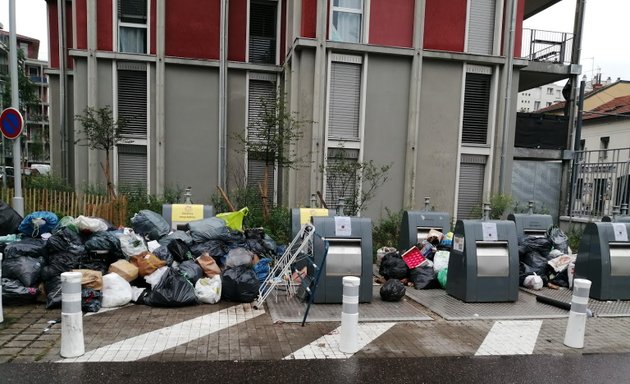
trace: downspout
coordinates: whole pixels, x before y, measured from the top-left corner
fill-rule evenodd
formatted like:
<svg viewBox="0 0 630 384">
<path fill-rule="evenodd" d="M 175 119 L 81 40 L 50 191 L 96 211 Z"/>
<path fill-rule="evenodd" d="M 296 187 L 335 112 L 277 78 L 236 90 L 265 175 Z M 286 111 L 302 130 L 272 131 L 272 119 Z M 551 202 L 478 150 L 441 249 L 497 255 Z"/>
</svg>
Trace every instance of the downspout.
<svg viewBox="0 0 630 384">
<path fill-rule="evenodd" d="M 411 82 L 409 94 L 409 104 L 406 151 L 404 187 L 404 208 L 411 209 L 415 206 L 415 200 L 417 173 L 418 153 L 418 138 L 420 122 L 420 101 L 422 77 L 422 56 L 424 29 L 425 11 L 425 0 L 419 0 L 415 2 L 414 19 L 414 31 L 413 40 L 414 54 L 412 63 Z"/>
<path fill-rule="evenodd" d="M 227 161 L 226 154 L 227 132 L 227 122 L 226 124 L 227 108 L 226 96 L 227 88 L 227 48 L 228 22 L 227 18 L 228 12 L 228 0 L 221 0 L 220 35 L 220 56 L 219 79 L 219 148 L 218 171 L 218 181 L 221 188 L 226 189 L 226 169 Z"/>
<path fill-rule="evenodd" d="M 323 163 L 325 146 L 324 129 L 325 120 L 326 76 L 327 61 L 326 48 L 326 35 L 327 27 L 326 23 L 328 12 L 328 0 L 317 0 L 316 43 L 314 77 L 313 108 L 312 139 L 311 146 L 311 167 L 315 167 L 311 173 L 310 189 L 313 194 L 316 191 L 320 191 L 323 186 L 323 182 L 320 177 L 320 167 Z"/>
<path fill-rule="evenodd" d="M 508 26 L 509 30 L 509 35 L 507 40 L 504 44 L 504 53 L 506 57 L 506 63 L 504 68 L 503 79 L 505 94 L 503 112 L 502 142 L 500 164 L 498 193 L 505 193 L 506 189 L 506 156 L 510 129 L 512 94 L 513 69 L 515 38 L 515 34 L 518 0 L 509 0 L 509 8 L 505 15 L 510 15 L 510 21 Z"/>
</svg>

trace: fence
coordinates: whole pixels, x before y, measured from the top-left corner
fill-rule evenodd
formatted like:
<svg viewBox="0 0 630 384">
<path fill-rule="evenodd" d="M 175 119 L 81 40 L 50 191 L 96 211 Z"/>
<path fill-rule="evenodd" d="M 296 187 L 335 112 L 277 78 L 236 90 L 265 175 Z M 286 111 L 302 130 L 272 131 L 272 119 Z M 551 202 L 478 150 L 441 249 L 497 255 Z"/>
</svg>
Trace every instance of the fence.
<svg viewBox="0 0 630 384">
<path fill-rule="evenodd" d="M 600 218 L 605 215 L 612 216 L 614 209 L 630 202 L 630 190 L 629 185 L 630 177 L 630 147 L 621 149 L 580 151 L 575 152 L 571 191 L 568 214 L 572 217 L 595 218 Z"/>
<path fill-rule="evenodd" d="M 521 57 L 528 60 L 555 63 L 570 64 L 573 39 L 573 34 L 569 33 L 548 31 L 529 29 L 523 29 L 522 42 L 522 52 Z"/>
<path fill-rule="evenodd" d="M 35 211 L 50 211 L 62 216 L 70 216 L 75 217 L 80 215 L 93 216 L 99 217 L 107 220 L 117 226 L 121 226 L 126 225 L 127 205 L 127 200 L 125 196 L 120 196 L 114 200 L 109 200 L 107 196 L 86 194 L 78 195 L 74 192 L 66 192 L 43 189 L 23 189 L 22 193 L 24 201 L 24 210 L 26 214 Z M 10 204 L 14 195 L 14 190 L 9 188 L 0 190 L 0 199 Z"/>
</svg>

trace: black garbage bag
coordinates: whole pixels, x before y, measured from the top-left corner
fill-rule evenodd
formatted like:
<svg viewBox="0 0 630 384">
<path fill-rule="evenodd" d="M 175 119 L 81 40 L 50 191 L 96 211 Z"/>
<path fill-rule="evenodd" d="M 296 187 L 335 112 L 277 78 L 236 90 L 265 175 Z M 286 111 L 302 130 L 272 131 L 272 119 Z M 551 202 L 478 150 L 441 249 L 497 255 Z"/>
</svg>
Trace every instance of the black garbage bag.
<svg viewBox="0 0 630 384">
<path fill-rule="evenodd" d="M 24 287 L 19 280 L 15 280 L 3 277 L 0 283 L 2 287 L 2 301 L 4 305 L 9 305 L 32 304 L 35 302 L 38 294 L 38 289 L 33 287 Z"/>
<path fill-rule="evenodd" d="M 176 269 L 194 285 L 198 280 L 204 276 L 202 267 L 194 261 L 190 260 L 188 260 L 181 262 Z"/>
<path fill-rule="evenodd" d="M 259 286 L 260 284 L 254 271 L 251 267 L 243 266 L 239 266 L 225 270 L 222 276 L 222 289 L 221 298 L 224 300 L 236 302 L 249 303 L 254 301 L 258 295 Z"/>
<path fill-rule="evenodd" d="M 555 275 L 550 275 L 549 283 L 552 283 L 558 286 L 562 287 L 569 288 L 568 269 L 564 269 L 564 270 L 558 273 L 553 274 Z"/>
<path fill-rule="evenodd" d="M 404 285 L 400 280 L 392 278 L 385 282 L 385 283 L 380 289 L 380 295 L 382 300 L 385 301 L 394 302 L 398 301 L 405 295 L 406 289 Z"/>
<path fill-rule="evenodd" d="M 549 258 L 544 256 L 537 252 L 531 251 L 523 256 L 520 261 L 528 266 L 532 271 L 541 276 L 546 275 L 549 267 L 547 263 Z"/>
<path fill-rule="evenodd" d="M 175 239 L 179 239 L 185 242 L 189 247 L 193 245 L 193 240 L 191 236 L 186 232 L 181 230 L 176 230 L 158 240 L 159 244 L 162 245 L 167 246 L 171 241 Z"/>
<path fill-rule="evenodd" d="M 244 247 L 260 257 L 263 257 L 267 255 L 267 250 L 264 245 L 262 240 L 250 239 L 246 239 L 244 246 Z"/>
<path fill-rule="evenodd" d="M 101 231 L 93 234 L 86 240 L 84 246 L 87 251 L 98 251 L 105 250 L 109 251 L 109 259 L 113 261 L 117 260 L 124 257 L 121 247 L 120 239 L 113 232 L 109 231 Z"/>
<path fill-rule="evenodd" d="M 171 232 L 171 228 L 167 221 L 158 213 L 148 210 L 141 210 L 132 217 L 131 220 L 132 227 L 135 233 L 145 236 L 150 240 L 157 240 L 167 235 Z"/>
<path fill-rule="evenodd" d="M 532 275 L 536 274 L 536 275 L 540 276 L 543 282 L 543 286 L 547 286 L 549 280 L 547 274 L 540 274 L 540 267 L 536 268 L 524 263 L 525 262 L 519 262 L 519 285 L 524 287 L 524 281 L 526 277 Z"/>
<path fill-rule="evenodd" d="M 177 239 L 173 239 L 167 246 L 168 251 L 170 252 L 173 257 L 175 261 L 180 262 L 180 263 L 187 260 L 194 260 L 194 257 L 190 249 L 183 240 Z"/>
<path fill-rule="evenodd" d="M 46 248 L 49 253 L 62 252 L 66 250 L 73 245 L 82 245 L 83 243 L 82 239 L 79 233 L 72 229 L 72 227 L 67 226 L 60 229 L 47 240 L 46 244 Z"/>
<path fill-rule="evenodd" d="M 0 236 L 4 236 L 10 234 L 15 234 L 19 233 L 18 228 L 23 219 L 15 210 L 3 201 L 0 201 Z"/>
<path fill-rule="evenodd" d="M 265 234 L 264 238 L 262 241 L 263 246 L 267 249 L 270 253 L 275 254 L 277 248 L 277 244 L 275 240 L 272 239 L 269 235 Z"/>
<path fill-rule="evenodd" d="M 81 292 L 81 304 L 83 312 L 97 312 L 100 310 L 102 301 L 102 292 L 95 290 L 91 288 L 83 288 Z"/>
<path fill-rule="evenodd" d="M 410 270 L 409 275 L 410 281 L 414 283 L 415 289 L 433 289 L 440 288 L 440 285 L 437 279 L 437 274 L 431 265 L 423 265 Z"/>
<path fill-rule="evenodd" d="M 158 284 L 152 289 L 148 290 L 142 299 L 142 303 L 146 305 L 158 307 L 179 307 L 199 304 L 195 293 L 194 286 L 182 275 L 170 267 L 164 274 Z"/>
<path fill-rule="evenodd" d="M 211 240 L 218 239 L 227 234 L 229 234 L 229 230 L 224 220 L 216 217 L 213 217 L 191 222 L 188 225 L 190 230 L 190 234 L 195 242 L 199 243 Z"/>
<path fill-rule="evenodd" d="M 5 260 L 2 261 L 2 277 L 15 280 L 19 280 L 24 287 L 36 287 L 40 280 L 40 273 L 42 266 L 43 258 L 37 258 L 26 256 L 21 257 L 17 257 Z"/>
<path fill-rule="evenodd" d="M 57 308 L 61 307 L 61 302 L 62 298 L 61 287 L 62 289 L 61 279 L 60 275 L 50 275 L 44 279 L 44 287 L 46 294 L 46 309 L 50 309 Z M 46 267 L 44 267 L 44 271 L 46 271 Z"/>
<path fill-rule="evenodd" d="M 547 233 L 547 237 L 551 243 L 554 249 L 560 250 L 562 252 L 566 254 L 568 251 L 568 238 L 564 232 L 557 226 L 553 226 L 548 229 Z"/>
<path fill-rule="evenodd" d="M 64 252 L 60 252 L 53 254 L 49 254 L 46 262 L 41 272 L 42 274 L 42 279 L 46 279 L 48 275 L 58 275 L 64 272 L 70 271 L 73 269 L 80 269 L 82 259 L 87 255 L 84 253 L 68 251 Z"/>
<path fill-rule="evenodd" d="M 262 241 L 264 239 L 265 233 L 263 228 L 259 227 L 257 228 L 248 228 L 243 231 L 244 235 L 246 239 L 251 239 L 258 240 Z"/>
<path fill-rule="evenodd" d="M 9 259 L 18 257 L 22 257 L 26 256 L 35 258 L 46 255 L 46 241 L 42 239 L 36 238 L 24 238 L 23 240 L 11 243 L 6 246 L 3 255 L 3 259 Z"/>
<path fill-rule="evenodd" d="M 387 280 L 392 279 L 403 279 L 407 277 L 409 272 L 409 268 L 399 254 L 395 252 L 391 252 L 384 255 L 379 270 L 379 274 Z"/>
<path fill-rule="evenodd" d="M 211 256 L 215 258 L 215 260 L 221 258 L 226 255 L 229 251 L 228 245 L 224 242 L 220 240 L 210 240 L 205 242 L 193 244 L 190 249 L 194 257 L 200 257 L 205 251 Z"/>
<path fill-rule="evenodd" d="M 160 247 L 156 248 L 152 253 L 162 260 L 165 261 L 167 266 L 171 266 L 173 264 L 174 258 L 173 256 L 168 249 L 166 245 L 161 245 Z"/>
<path fill-rule="evenodd" d="M 236 245 L 244 242 L 245 238 L 244 233 L 237 230 L 228 231 L 224 232 L 216 236 L 215 240 L 219 240 L 225 242 L 229 246 L 236 246 Z"/>
<path fill-rule="evenodd" d="M 547 257 L 552 249 L 552 244 L 547 238 L 543 237 L 529 236 L 519 238 L 519 256 L 522 260 L 528 254 L 534 252 L 545 257 Z"/>
</svg>

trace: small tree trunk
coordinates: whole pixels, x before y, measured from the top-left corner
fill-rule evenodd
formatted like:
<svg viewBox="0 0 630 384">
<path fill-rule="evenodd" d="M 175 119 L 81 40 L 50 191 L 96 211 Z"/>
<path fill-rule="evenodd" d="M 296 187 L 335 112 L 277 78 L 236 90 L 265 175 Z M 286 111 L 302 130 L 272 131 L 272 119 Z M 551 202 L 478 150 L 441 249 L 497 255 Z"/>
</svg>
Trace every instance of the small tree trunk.
<svg viewBox="0 0 630 384">
<path fill-rule="evenodd" d="M 262 186 L 260 186 L 262 203 L 263 205 L 263 216 L 265 223 L 267 223 L 269 219 L 269 214 L 268 191 L 268 168 L 269 167 L 265 166 L 264 173 L 264 177 Z"/>
<path fill-rule="evenodd" d="M 106 162 L 104 167 L 102 163 L 101 164 L 101 168 L 102 166 L 106 179 L 107 187 L 107 191 L 108 197 L 112 200 L 116 199 L 116 192 L 113 186 L 113 183 L 111 178 L 110 167 L 110 160 L 109 151 L 105 151 L 106 155 Z"/>
</svg>

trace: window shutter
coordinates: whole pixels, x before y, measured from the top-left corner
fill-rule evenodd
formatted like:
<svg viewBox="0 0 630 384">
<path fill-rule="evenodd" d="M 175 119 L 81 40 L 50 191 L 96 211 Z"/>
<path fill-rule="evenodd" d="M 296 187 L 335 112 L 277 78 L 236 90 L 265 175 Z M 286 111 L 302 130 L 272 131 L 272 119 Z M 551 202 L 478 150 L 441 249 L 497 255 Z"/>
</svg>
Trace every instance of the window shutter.
<svg viewBox="0 0 630 384">
<path fill-rule="evenodd" d="M 460 167 L 457 219 L 477 219 L 481 217 L 473 217 L 471 214 L 474 208 L 481 208 L 483 195 L 483 186 L 486 158 L 485 156 L 469 155 L 462 155 Z"/>
<path fill-rule="evenodd" d="M 492 54 L 494 35 L 495 11 L 495 0 L 472 0 L 470 6 L 468 41 L 468 53 L 489 55 Z"/>
<path fill-rule="evenodd" d="M 120 21 L 132 23 L 145 24 L 147 19 L 147 0 L 118 0 L 118 16 Z"/>
<path fill-rule="evenodd" d="M 253 63 L 262 63 L 275 64 L 276 60 L 276 2 L 261 3 L 257 2 L 251 2 L 250 9 L 250 31 L 249 54 L 249 61 Z"/>
<path fill-rule="evenodd" d="M 490 96 L 490 84 L 491 76 L 487 75 L 471 73 L 466 74 L 463 118 L 462 142 L 470 144 L 487 144 L 488 119 Z"/>
<path fill-rule="evenodd" d="M 276 90 L 276 86 L 274 82 L 261 80 L 250 80 L 249 87 L 248 123 L 248 140 L 258 140 L 263 137 L 264 130 L 262 118 L 264 113 L 264 103 L 267 103 L 268 108 L 275 106 Z"/>
<path fill-rule="evenodd" d="M 122 69 L 118 69 L 118 116 L 127 119 L 127 126 L 121 132 L 125 135 L 129 135 L 146 138 L 147 134 L 147 78 L 146 69 L 142 70 L 134 70 Z"/>
<path fill-rule="evenodd" d="M 353 149 L 329 148 L 327 162 L 328 162 L 326 179 L 326 203 L 330 209 L 337 209 L 339 198 L 343 198 L 347 209 L 352 209 L 347 205 L 347 200 L 352 198 L 354 193 L 359 186 L 357 184 L 357 176 L 350 174 L 333 174 L 329 171 L 344 161 L 349 161 L 354 163 L 358 162 L 359 154 L 359 150 Z"/>
<path fill-rule="evenodd" d="M 248 159 L 247 184 L 250 187 L 254 188 L 258 192 L 260 187 L 264 186 L 265 172 L 266 162 L 263 154 L 254 154 L 250 153 Z M 274 167 L 272 163 L 267 166 L 267 194 L 270 202 L 273 200 L 275 188 L 274 181 Z"/>
<path fill-rule="evenodd" d="M 359 140 L 359 125 L 360 105 L 361 83 L 361 66 L 356 64 L 337 62 L 332 62 L 331 77 L 330 103 L 329 110 L 330 114 L 329 121 L 329 139 L 355 140 Z"/>
<path fill-rule="evenodd" d="M 118 150 L 118 185 L 136 185 L 140 184 L 146 186 L 147 174 L 147 148 L 143 145 L 127 145 L 121 144 L 117 146 Z"/>
</svg>

